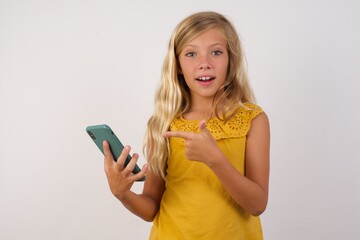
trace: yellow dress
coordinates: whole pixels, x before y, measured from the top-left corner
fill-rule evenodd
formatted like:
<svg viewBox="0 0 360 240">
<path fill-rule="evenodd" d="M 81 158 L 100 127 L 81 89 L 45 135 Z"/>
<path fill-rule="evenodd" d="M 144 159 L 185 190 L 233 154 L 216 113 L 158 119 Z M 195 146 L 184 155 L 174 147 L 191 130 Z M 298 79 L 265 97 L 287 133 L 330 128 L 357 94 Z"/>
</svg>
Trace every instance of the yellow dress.
<svg viewBox="0 0 360 240">
<path fill-rule="evenodd" d="M 170 138 L 170 155 L 168 161 L 166 180 L 166 189 L 161 200 L 160 209 L 154 220 L 149 240 L 241 240 L 254 240 L 263 239 L 260 217 L 254 217 L 236 204 L 229 195 L 213 172 L 204 163 L 187 160 L 184 151 L 184 140 L 179 138 Z M 245 108 L 240 108 L 236 115 L 225 123 L 217 118 L 212 118 L 207 121 L 206 126 L 216 140 L 218 145 L 228 159 L 240 173 L 244 174 L 245 163 L 244 159 L 245 153 L 246 136 L 253 118 L 262 112 L 261 108 L 256 105 L 247 103 Z M 186 120 L 179 116 L 171 123 L 170 130 L 176 131 L 199 132 L 198 125 L 200 120 Z"/>
</svg>

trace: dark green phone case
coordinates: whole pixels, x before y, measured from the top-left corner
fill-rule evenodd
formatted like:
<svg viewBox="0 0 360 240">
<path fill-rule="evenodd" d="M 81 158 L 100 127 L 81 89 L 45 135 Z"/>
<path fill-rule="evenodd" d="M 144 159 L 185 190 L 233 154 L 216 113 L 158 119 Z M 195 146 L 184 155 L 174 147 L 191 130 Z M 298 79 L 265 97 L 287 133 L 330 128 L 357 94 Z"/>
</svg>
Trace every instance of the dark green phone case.
<svg viewBox="0 0 360 240">
<path fill-rule="evenodd" d="M 105 124 L 89 126 L 86 129 L 86 130 L 88 134 L 104 155 L 103 146 L 103 142 L 104 140 L 108 141 L 109 144 L 115 161 L 117 160 L 121 153 L 124 147 L 120 140 L 117 137 L 108 125 Z M 134 175 L 135 174 L 141 171 L 141 170 L 137 164 L 133 170 Z M 128 166 L 127 165 L 131 159 L 131 155 L 128 155 L 125 161 L 125 166 Z M 145 180 L 145 176 L 139 180 L 137 181 L 143 181 Z"/>
</svg>

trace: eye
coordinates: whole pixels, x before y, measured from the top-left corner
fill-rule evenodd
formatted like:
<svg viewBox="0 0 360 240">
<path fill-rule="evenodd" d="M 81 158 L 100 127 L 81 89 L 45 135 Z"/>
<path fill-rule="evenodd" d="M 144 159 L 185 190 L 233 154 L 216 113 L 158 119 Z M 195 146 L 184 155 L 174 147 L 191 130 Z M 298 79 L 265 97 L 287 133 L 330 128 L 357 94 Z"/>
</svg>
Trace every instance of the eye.
<svg viewBox="0 0 360 240">
<path fill-rule="evenodd" d="M 194 52 L 189 52 L 185 53 L 185 56 L 188 57 L 192 57 L 196 56 L 196 53 Z"/>
<path fill-rule="evenodd" d="M 220 56 L 223 52 L 219 50 L 216 50 L 212 52 L 212 55 L 215 56 Z"/>
</svg>

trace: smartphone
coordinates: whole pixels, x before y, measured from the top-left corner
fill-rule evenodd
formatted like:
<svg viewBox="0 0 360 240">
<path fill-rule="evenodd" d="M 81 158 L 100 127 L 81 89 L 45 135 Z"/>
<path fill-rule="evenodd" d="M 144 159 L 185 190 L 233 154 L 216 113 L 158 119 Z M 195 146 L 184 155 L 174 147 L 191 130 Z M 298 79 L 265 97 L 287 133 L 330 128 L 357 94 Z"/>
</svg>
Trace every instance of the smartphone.
<svg viewBox="0 0 360 240">
<path fill-rule="evenodd" d="M 104 154 L 103 145 L 103 141 L 105 140 L 109 143 L 111 151 L 113 155 L 115 161 L 117 160 L 121 153 L 124 147 L 120 140 L 118 138 L 109 126 L 105 124 L 89 126 L 86 129 L 86 130 L 88 134 L 103 154 Z M 141 170 L 137 164 L 136 164 L 132 172 L 135 174 L 141 171 Z M 124 163 L 125 167 L 127 166 L 131 159 L 131 155 L 128 155 Z M 144 175 L 144 177 L 136 181 L 144 181 L 146 177 Z"/>
</svg>

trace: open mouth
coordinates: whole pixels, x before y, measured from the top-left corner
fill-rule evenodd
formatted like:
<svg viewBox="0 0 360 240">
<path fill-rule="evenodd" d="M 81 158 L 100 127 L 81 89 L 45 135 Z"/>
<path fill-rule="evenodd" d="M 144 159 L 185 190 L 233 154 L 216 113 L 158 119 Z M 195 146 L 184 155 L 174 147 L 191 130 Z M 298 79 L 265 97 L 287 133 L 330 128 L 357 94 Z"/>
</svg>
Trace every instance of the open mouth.
<svg viewBox="0 0 360 240">
<path fill-rule="evenodd" d="M 195 79 L 202 82 L 206 82 L 211 81 L 215 79 L 215 77 L 200 77 L 198 78 Z"/>
</svg>

